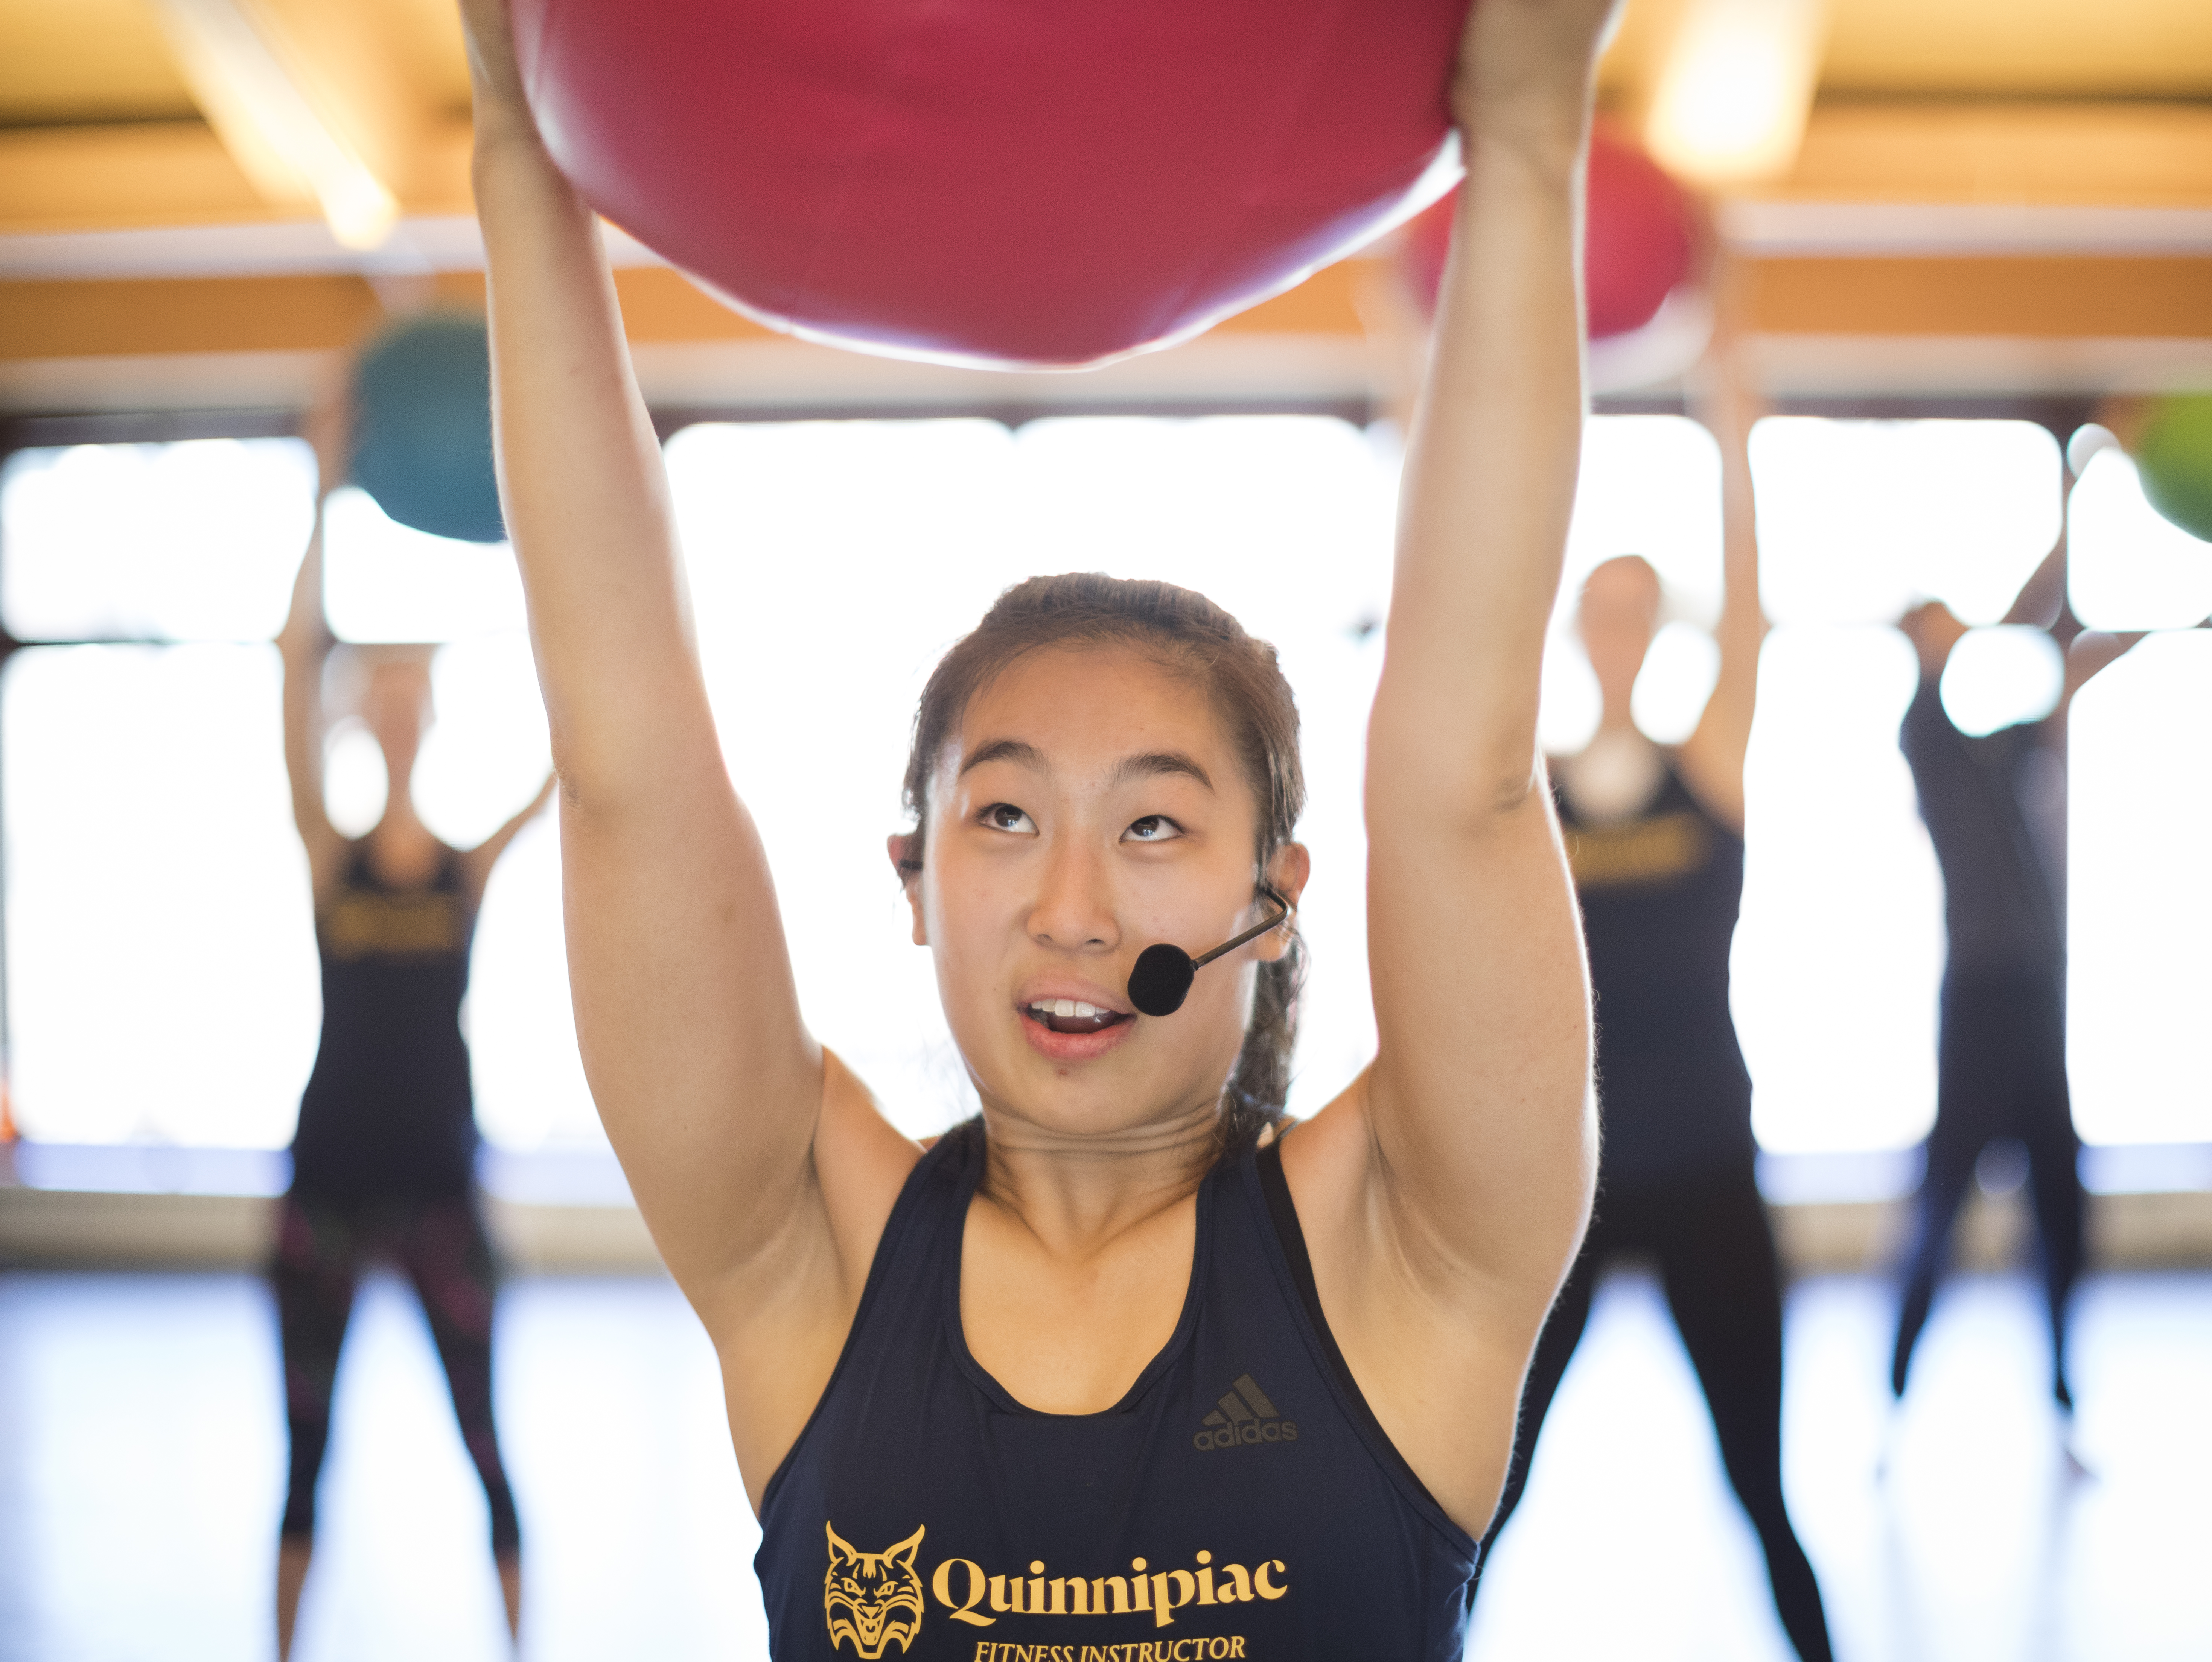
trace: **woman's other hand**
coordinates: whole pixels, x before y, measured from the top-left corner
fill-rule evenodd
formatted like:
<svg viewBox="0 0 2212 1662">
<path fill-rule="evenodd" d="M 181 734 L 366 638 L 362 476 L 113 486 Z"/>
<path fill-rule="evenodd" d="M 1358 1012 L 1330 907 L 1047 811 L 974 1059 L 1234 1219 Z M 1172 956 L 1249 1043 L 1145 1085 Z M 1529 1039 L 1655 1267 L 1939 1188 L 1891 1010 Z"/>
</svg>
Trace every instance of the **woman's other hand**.
<svg viewBox="0 0 2212 1662">
<path fill-rule="evenodd" d="M 471 75 L 477 142 L 520 133 L 536 136 L 514 44 L 511 17 L 506 0 L 460 0 L 459 9 Z"/>
<path fill-rule="evenodd" d="M 1462 35 L 1452 96 L 1455 121 L 1469 144 L 1479 138 L 1581 144 L 1592 98 L 1595 64 L 1619 10 L 1620 0 L 1475 0 Z"/>
</svg>

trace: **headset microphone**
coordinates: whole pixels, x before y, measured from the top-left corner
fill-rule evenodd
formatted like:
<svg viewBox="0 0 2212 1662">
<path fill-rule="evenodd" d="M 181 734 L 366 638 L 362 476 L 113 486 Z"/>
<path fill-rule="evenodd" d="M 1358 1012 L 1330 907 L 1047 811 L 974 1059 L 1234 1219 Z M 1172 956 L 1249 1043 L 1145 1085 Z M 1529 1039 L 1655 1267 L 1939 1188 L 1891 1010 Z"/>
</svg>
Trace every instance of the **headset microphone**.
<svg viewBox="0 0 2212 1662">
<path fill-rule="evenodd" d="M 1140 1014 L 1158 1018 L 1176 1012 L 1184 1004 L 1198 968 L 1279 926 L 1295 908 L 1271 889 L 1262 889 L 1261 893 L 1279 908 L 1272 918 L 1195 958 L 1171 943 L 1157 943 L 1146 949 L 1137 959 L 1127 983 L 1128 998 Z"/>
</svg>

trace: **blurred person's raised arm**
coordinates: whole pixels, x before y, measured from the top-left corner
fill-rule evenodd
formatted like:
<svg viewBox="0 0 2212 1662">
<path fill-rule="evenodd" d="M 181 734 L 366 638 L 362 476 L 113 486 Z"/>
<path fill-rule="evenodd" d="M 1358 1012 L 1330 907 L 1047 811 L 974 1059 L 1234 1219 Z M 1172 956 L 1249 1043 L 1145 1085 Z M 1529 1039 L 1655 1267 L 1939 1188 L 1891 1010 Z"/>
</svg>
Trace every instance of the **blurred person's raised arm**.
<svg viewBox="0 0 2212 1662">
<path fill-rule="evenodd" d="M 1720 448 L 1723 482 L 1723 597 L 1714 639 L 1718 649 L 1718 676 L 1698 724 L 1678 753 L 1684 776 L 1707 810 L 1740 833 L 1745 820 L 1744 771 L 1754 715 L 1759 657 L 1768 627 L 1761 600 L 1755 499 L 1748 451 L 1750 432 L 1764 411 L 1753 385 L 1740 330 L 1741 277 L 1730 256 L 1717 259 L 1713 276 L 1717 325 L 1706 360 L 1703 418 Z"/>
<path fill-rule="evenodd" d="M 324 616 L 324 513 L 319 493 L 313 530 L 295 579 L 287 619 L 276 640 L 283 663 L 283 743 L 293 815 L 308 859 L 313 896 L 319 906 L 337 876 L 345 844 L 326 816 L 323 764 L 325 734 L 322 677 L 332 643 Z"/>
</svg>

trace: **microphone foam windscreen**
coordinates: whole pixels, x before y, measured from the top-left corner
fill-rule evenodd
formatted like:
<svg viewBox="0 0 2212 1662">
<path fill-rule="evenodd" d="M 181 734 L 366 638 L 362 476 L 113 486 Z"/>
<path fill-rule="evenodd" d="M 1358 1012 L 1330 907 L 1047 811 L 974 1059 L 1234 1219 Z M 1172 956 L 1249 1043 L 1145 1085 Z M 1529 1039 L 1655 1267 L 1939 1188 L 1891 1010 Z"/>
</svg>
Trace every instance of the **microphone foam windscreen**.
<svg viewBox="0 0 2212 1662">
<path fill-rule="evenodd" d="M 1189 955 L 1170 943 L 1157 943 L 1140 954 L 1130 975 L 1127 990 L 1131 1002 L 1141 1014 L 1157 1017 L 1172 1014 L 1182 1005 L 1194 978 L 1195 967 Z"/>
</svg>

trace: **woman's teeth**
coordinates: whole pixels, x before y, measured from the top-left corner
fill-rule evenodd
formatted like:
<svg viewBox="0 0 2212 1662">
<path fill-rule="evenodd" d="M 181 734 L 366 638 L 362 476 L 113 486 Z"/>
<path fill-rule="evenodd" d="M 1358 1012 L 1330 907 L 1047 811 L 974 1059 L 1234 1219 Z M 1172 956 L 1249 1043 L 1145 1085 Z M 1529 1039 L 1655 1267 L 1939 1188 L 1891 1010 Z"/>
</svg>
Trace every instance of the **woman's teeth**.
<svg viewBox="0 0 2212 1662">
<path fill-rule="evenodd" d="M 1030 1008 L 1043 1015 L 1072 1017 L 1094 1018 L 1113 1013 L 1081 1001 L 1063 998 L 1033 1002 Z"/>
<path fill-rule="evenodd" d="M 1084 1001 L 1063 998 L 1030 1001 L 1025 1007 L 1028 1016 L 1054 1030 L 1065 1033 L 1095 1032 L 1128 1018 L 1124 1013 L 1091 1004 Z"/>
</svg>

